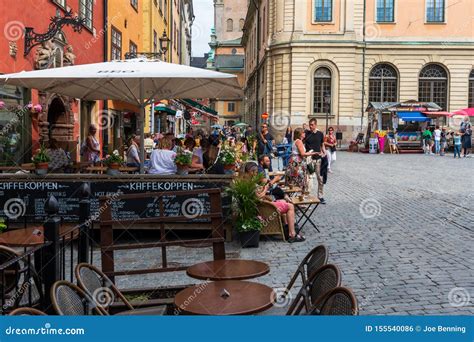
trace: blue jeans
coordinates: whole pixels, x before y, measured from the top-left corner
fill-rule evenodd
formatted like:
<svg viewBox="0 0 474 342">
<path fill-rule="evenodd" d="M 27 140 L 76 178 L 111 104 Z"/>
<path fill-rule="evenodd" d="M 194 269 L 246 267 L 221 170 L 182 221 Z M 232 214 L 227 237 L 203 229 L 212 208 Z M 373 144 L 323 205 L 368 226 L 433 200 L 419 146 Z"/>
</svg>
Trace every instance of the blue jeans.
<svg viewBox="0 0 474 342">
<path fill-rule="evenodd" d="M 460 153 L 461 149 L 461 145 L 454 145 L 454 156 L 455 158 L 457 154 L 459 157 L 460 158 L 461 158 Z"/>
<path fill-rule="evenodd" d="M 435 140 L 435 153 L 438 154 L 440 153 L 440 140 Z"/>
</svg>

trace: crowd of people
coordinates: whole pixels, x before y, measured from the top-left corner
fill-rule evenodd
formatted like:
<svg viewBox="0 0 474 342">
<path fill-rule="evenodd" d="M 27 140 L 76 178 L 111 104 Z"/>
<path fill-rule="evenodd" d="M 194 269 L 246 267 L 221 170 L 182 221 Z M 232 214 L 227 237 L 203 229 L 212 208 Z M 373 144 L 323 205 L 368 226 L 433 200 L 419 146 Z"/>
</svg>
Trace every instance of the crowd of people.
<svg viewBox="0 0 474 342">
<path fill-rule="evenodd" d="M 423 146 L 425 154 L 445 156 L 448 146 L 448 139 L 452 139 L 454 150 L 454 158 L 467 157 L 472 146 L 472 127 L 468 116 L 467 115 L 461 123 L 459 130 L 447 132 L 446 127 L 435 126 L 433 130 L 428 127 L 422 132 Z"/>
</svg>

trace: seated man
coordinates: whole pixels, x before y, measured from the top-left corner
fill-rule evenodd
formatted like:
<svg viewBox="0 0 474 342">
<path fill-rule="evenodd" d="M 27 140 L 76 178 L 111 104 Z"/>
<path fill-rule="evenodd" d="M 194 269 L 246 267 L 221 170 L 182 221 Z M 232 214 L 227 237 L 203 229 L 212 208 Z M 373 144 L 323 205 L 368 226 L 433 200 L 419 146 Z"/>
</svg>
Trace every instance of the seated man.
<svg viewBox="0 0 474 342">
<path fill-rule="evenodd" d="M 305 238 L 297 233 L 295 229 L 295 210 L 294 206 L 289 199 L 285 199 L 285 194 L 281 188 L 275 188 L 272 193 L 275 199 L 271 201 L 277 208 L 285 224 L 288 228 L 288 236 L 289 234 L 288 243 L 300 242 L 305 241 Z M 259 175 L 259 170 L 257 165 L 253 162 L 245 163 L 244 170 L 245 174 L 254 175 Z M 258 197 L 263 200 L 268 199 L 266 195 L 269 190 L 270 186 L 270 182 L 265 180 L 265 178 L 262 178 L 266 185 L 259 187 L 257 194 Z"/>
<path fill-rule="evenodd" d="M 281 176 L 269 177 L 268 175 L 270 170 L 271 160 L 269 156 L 267 155 L 261 155 L 258 160 L 259 163 L 258 167 L 259 173 L 261 173 L 265 175 L 265 177 L 270 185 L 270 188 L 274 188 L 278 183 L 281 179 Z"/>
</svg>

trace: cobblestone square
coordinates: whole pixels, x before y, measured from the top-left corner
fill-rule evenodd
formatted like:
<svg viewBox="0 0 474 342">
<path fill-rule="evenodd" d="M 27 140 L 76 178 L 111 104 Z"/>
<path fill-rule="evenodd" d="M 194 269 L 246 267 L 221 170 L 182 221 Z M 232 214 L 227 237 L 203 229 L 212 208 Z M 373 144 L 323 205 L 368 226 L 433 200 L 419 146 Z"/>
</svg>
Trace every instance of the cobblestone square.
<svg viewBox="0 0 474 342">
<path fill-rule="evenodd" d="M 321 234 L 307 224 L 303 231 L 308 241 L 302 243 L 288 244 L 276 239 L 262 240 L 258 249 L 241 249 L 238 242 L 229 243 L 225 246 L 229 257 L 260 260 L 270 264 L 271 272 L 258 280 L 277 289 L 285 287 L 300 261 L 310 249 L 319 244 L 325 244 L 329 250 L 329 262 L 337 265 L 341 268 L 343 285 L 353 289 L 358 299 L 361 315 L 388 315 L 392 314 L 427 315 L 469 315 L 474 313 L 474 266 L 473 232 L 474 192 L 472 174 L 474 158 L 455 160 L 451 156 L 439 157 L 420 155 L 378 155 L 338 152 L 338 159 L 328 181 L 325 198 L 329 204 L 318 207 L 313 218 L 320 228 Z M 118 278 L 120 287 L 131 287 L 157 285 L 188 284 L 197 282 L 181 272 L 163 275 Z M 121 253 L 117 254 L 118 265 L 126 261 L 127 266 L 149 267 L 160 260 L 160 250 Z M 170 249 L 170 260 L 177 261 L 204 260 L 212 257 L 211 249 L 177 249 Z"/>
</svg>

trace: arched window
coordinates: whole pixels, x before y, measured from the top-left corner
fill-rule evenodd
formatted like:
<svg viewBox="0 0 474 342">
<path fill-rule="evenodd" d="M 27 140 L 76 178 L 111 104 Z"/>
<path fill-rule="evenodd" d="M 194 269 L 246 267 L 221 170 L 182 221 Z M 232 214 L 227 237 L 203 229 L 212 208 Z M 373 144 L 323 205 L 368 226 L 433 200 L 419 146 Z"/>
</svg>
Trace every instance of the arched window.
<svg viewBox="0 0 474 342">
<path fill-rule="evenodd" d="M 327 113 L 331 113 L 331 101 L 330 101 L 332 94 L 331 90 L 332 76 L 331 72 L 328 68 L 324 67 L 320 67 L 315 71 L 314 78 L 314 97 L 313 114 Z"/>
<path fill-rule="evenodd" d="M 371 71 L 369 77 L 369 102 L 397 102 L 398 98 L 398 93 L 397 88 L 398 78 L 396 70 L 391 66 L 387 64 L 377 64 Z"/>
<path fill-rule="evenodd" d="M 245 23 L 245 19 L 242 19 L 242 17 L 239 21 L 239 27 L 240 31 L 242 31 L 244 27 Z"/>
<path fill-rule="evenodd" d="M 227 32 L 232 32 L 233 30 L 233 20 L 231 19 L 227 19 Z"/>
<path fill-rule="evenodd" d="M 474 69 L 470 72 L 469 79 L 469 94 L 468 99 L 469 97 L 468 103 L 468 107 L 470 108 L 474 108 Z"/>
<path fill-rule="evenodd" d="M 424 102 L 433 102 L 440 106 L 444 112 L 447 110 L 447 99 L 448 81 L 448 77 L 447 73 L 445 69 L 439 65 L 435 64 L 429 64 L 422 69 L 420 73 L 419 82 L 419 101 Z"/>
</svg>

